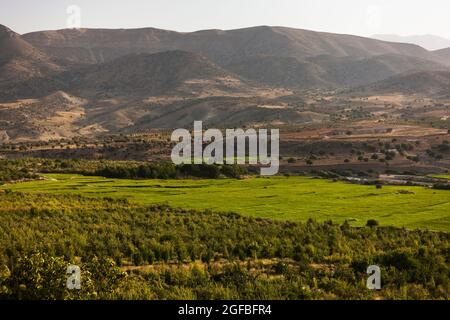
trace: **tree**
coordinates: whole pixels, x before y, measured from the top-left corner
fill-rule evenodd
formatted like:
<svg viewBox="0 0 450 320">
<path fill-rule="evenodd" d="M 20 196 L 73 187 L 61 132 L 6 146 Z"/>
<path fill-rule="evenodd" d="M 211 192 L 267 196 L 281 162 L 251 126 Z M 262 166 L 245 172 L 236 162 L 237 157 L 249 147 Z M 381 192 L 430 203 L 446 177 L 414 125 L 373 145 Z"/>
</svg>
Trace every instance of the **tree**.
<svg viewBox="0 0 450 320">
<path fill-rule="evenodd" d="M 367 227 L 374 227 L 379 226 L 379 222 L 378 221 L 373 219 L 369 219 L 366 224 Z"/>
<path fill-rule="evenodd" d="M 7 298 L 30 300 L 53 300 L 109 298 L 111 294 L 117 287 L 126 274 L 121 271 L 110 258 L 98 258 L 94 257 L 89 263 L 80 263 L 81 275 L 81 290 L 69 290 L 67 287 L 67 281 L 69 274 L 67 274 L 67 267 L 71 264 L 62 257 L 55 257 L 45 253 L 38 252 L 18 259 L 17 263 L 12 270 L 9 276 L 3 281 L 6 285 Z"/>
</svg>

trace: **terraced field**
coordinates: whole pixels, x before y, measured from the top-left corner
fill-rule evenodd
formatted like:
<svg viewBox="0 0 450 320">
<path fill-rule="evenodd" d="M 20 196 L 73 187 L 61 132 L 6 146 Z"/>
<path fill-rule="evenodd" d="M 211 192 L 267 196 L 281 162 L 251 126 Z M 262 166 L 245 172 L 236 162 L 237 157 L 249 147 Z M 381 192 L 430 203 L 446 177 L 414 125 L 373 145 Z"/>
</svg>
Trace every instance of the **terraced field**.
<svg viewBox="0 0 450 320">
<path fill-rule="evenodd" d="M 440 178 L 446 179 L 450 180 L 450 175 L 435 175 L 435 177 Z"/>
<path fill-rule="evenodd" d="M 91 197 L 127 198 L 131 201 L 145 204 L 166 203 L 176 207 L 209 209 L 217 211 L 232 211 L 248 216 L 294 221 L 306 221 L 309 217 L 320 221 L 331 220 L 335 222 L 343 222 L 348 219 L 352 225 L 363 226 L 368 219 L 377 219 L 380 224 L 443 231 L 450 231 L 450 191 L 429 189 L 421 187 L 385 186 L 381 189 L 377 189 L 373 186 L 365 186 L 308 177 L 285 177 L 253 178 L 241 180 L 228 179 L 206 180 L 136 180 L 110 179 L 69 174 L 47 174 L 48 180 L 5 185 L 0 188 L 30 193 L 69 194 L 78 194 Z"/>
</svg>

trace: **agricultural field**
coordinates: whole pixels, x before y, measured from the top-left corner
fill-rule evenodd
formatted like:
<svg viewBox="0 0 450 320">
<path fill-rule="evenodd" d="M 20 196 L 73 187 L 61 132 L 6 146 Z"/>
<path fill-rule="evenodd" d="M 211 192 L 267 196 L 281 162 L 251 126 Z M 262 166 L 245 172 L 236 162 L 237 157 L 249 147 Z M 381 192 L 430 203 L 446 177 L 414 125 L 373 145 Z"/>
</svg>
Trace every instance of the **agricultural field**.
<svg viewBox="0 0 450 320">
<path fill-rule="evenodd" d="M 449 233 L 407 229 L 384 226 L 351 227 L 347 223 L 339 224 L 309 220 L 305 223 L 287 222 L 241 216 L 237 214 L 189 209 L 177 209 L 162 205 L 150 206 L 135 204 L 128 201 L 70 195 L 52 195 L 0 192 L 0 299 L 206 299 L 403 299 L 449 299 L 448 251 L 450 240 Z M 367 265 L 378 264 L 383 268 L 383 286 L 381 290 L 367 290 L 365 281 Z M 68 264 L 76 264 L 83 270 L 81 290 L 72 291 L 66 288 L 66 272 Z"/>
<path fill-rule="evenodd" d="M 161 180 L 157 179 L 143 180 L 113 179 L 100 177 L 71 174 L 45 174 L 46 180 L 2 185 L 0 190 L 10 190 L 14 192 L 54 194 L 73 194 L 99 198 L 126 199 L 137 204 L 147 205 L 156 204 L 167 204 L 173 207 L 210 210 L 224 212 L 235 212 L 246 216 L 298 222 L 304 222 L 311 218 L 321 222 L 329 220 L 339 223 L 347 221 L 354 226 L 364 226 L 368 220 L 376 220 L 383 226 L 405 227 L 409 229 L 426 229 L 436 231 L 450 231 L 450 192 L 446 190 L 438 190 L 422 187 L 398 186 L 385 186 L 378 188 L 372 185 L 360 185 L 302 176 L 236 179 L 210 179 L 206 180 L 180 179 Z"/>
<path fill-rule="evenodd" d="M 445 179 L 449 179 L 450 181 L 450 175 L 437 175 L 434 177 Z"/>
</svg>

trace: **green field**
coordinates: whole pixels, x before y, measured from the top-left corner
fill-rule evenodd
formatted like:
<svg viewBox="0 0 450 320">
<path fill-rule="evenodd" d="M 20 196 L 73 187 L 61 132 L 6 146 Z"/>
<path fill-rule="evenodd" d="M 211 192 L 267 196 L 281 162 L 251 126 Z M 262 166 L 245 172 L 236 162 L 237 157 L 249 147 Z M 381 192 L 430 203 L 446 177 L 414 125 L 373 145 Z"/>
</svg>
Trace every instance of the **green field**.
<svg viewBox="0 0 450 320">
<path fill-rule="evenodd" d="M 431 230 L 450 231 L 450 191 L 429 189 L 421 187 L 408 187 L 386 186 L 379 190 L 372 186 L 365 186 L 308 177 L 286 177 L 252 178 L 243 180 L 227 179 L 205 180 L 136 180 L 110 179 L 69 174 L 47 174 L 51 180 L 5 185 L 0 188 L 23 192 L 59 194 L 70 193 L 93 197 L 125 198 L 144 204 L 166 203 L 175 207 L 210 209 L 217 211 L 232 211 L 248 216 L 295 221 L 306 221 L 309 217 L 319 221 L 330 220 L 341 223 L 348 219 L 352 225 L 361 226 L 369 219 L 376 219 L 383 225 L 403 226 L 409 228 L 425 228 Z"/>
<path fill-rule="evenodd" d="M 434 175 L 434 177 L 439 178 L 446 179 L 450 180 L 450 175 Z"/>
</svg>

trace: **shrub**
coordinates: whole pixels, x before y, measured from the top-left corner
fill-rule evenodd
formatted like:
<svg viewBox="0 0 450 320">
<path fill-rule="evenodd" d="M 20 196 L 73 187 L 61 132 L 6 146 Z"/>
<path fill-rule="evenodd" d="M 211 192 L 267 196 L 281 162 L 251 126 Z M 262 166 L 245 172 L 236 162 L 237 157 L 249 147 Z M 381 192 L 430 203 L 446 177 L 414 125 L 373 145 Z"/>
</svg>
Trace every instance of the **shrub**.
<svg viewBox="0 0 450 320">
<path fill-rule="evenodd" d="M 366 226 L 370 227 L 374 227 L 379 226 L 379 222 L 377 220 L 373 219 L 369 219 L 366 224 Z"/>
</svg>

